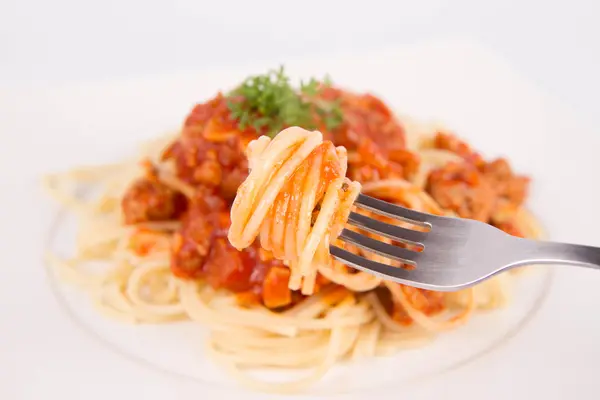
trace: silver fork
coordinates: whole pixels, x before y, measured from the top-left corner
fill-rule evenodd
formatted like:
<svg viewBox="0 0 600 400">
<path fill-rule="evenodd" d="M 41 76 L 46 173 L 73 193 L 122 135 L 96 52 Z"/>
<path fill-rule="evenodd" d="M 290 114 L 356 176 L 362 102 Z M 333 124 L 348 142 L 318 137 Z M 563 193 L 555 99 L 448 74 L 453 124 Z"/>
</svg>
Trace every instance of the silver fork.
<svg viewBox="0 0 600 400">
<path fill-rule="evenodd" d="M 533 264 L 564 264 L 600 269 L 600 248 L 589 246 L 530 240 L 514 237 L 490 225 L 473 220 L 436 216 L 416 211 L 360 194 L 354 204 L 359 207 L 390 218 L 427 228 L 426 232 L 409 229 L 386 223 L 352 212 L 349 217 L 348 224 L 399 242 L 415 246 L 422 251 L 416 251 L 386 243 L 347 229 L 343 230 L 339 238 L 368 251 L 408 265 L 412 268 L 400 268 L 373 261 L 336 246 L 330 246 L 330 252 L 336 259 L 354 268 L 377 275 L 385 279 L 420 288 L 441 291 L 452 291 L 466 288 L 511 268 Z"/>
</svg>

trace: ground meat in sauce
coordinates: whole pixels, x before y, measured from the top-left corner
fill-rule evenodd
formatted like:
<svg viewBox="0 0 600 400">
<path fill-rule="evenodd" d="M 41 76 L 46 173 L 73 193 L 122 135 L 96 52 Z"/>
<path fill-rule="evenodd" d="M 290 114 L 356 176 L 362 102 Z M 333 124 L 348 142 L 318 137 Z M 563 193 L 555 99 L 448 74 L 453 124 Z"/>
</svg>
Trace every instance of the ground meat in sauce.
<svg viewBox="0 0 600 400">
<path fill-rule="evenodd" d="M 411 176 L 418 170 L 419 160 L 417 155 L 406 150 L 405 132 L 403 126 L 399 123 L 386 105 L 378 98 L 369 94 L 360 95 L 349 93 L 329 86 L 321 95 L 325 100 L 336 100 L 340 102 L 344 118 L 342 125 L 333 132 L 325 132 L 325 139 L 331 140 L 336 146 L 344 146 L 347 150 L 360 158 L 359 167 L 348 168 L 348 177 L 363 183 L 388 178 L 406 178 Z"/>
<path fill-rule="evenodd" d="M 427 184 L 426 189 L 431 195 L 443 208 L 451 210 L 457 213 L 460 217 L 474 219 L 485 222 L 489 221 L 490 217 L 495 205 L 496 199 L 496 194 L 489 182 L 483 176 L 476 167 L 471 164 L 466 163 L 451 163 L 446 165 L 431 172 Z"/>
<path fill-rule="evenodd" d="M 145 177 L 137 180 L 128 188 L 122 200 L 121 206 L 126 224 L 133 224 L 150 221 L 162 221 L 171 220 L 177 218 L 185 208 L 185 200 L 183 196 L 157 180 L 152 178 Z"/>
<path fill-rule="evenodd" d="M 467 144 L 451 134 L 445 133 L 437 133 L 434 139 L 434 147 L 441 149 L 450 151 L 462 157 L 466 163 L 474 165 L 482 174 L 499 196 L 518 206 L 523 203 L 527 194 L 530 179 L 526 177 L 514 174 L 510 165 L 506 159 L 502 158 L 497 159 L 491 162 L 487 162 Z"/>
<path fill-rule="evenodd" d="M 174 159 L 176 166 L 177 176 L 184 181 L 193 185 L 199 185 L 211 188 L 230 203 L 235 196 L 238 187 L 244 181 L 248 174 L 248 165 L 241 142 L 239 138 L 229 138 L 219 143 L 213 143 L 201 138 L 188 138 L 182 137 L 165 152 L 164 159 Z"/>
<path fill-rule="evenodd" d="M 230 223 L 229 208 L 226 202 L 206 188 L 200 188 L 195 199 L 190 202 L 187 213 L 182 217 L 182 227 L 175 233 L 172 251 L 171 268 L 175 276 L 186 279 L 204 278 L 213 287 L 226 289 L 236 293 L 251 292 L 257 301 L 263 300 L 267 307 L 279 307 L 287 305 L 292 300 L 287 281 L 282 279 L 281 268 L 288 270 L 280 261 L 265 256 L 257 243 L 246 250 L 239 251 L 232 246 L 226 238 Z"/>
<path fill-rule="evenodd" d="M 177 176 L 188 183 L 213 188 L 217 194 L 228 201 L 232 201 L 240 184 L 244 181 L 248 174 L 248 164 L 244 151 L 248 142 L 258 136 L 257 132 L 248 131 L 238 132 L 236 122 L 230 119 L 225 99 L 220 95 L 209 102 L 197 105 L 192 111 L 186 120 L 180 136 L 163 154 L 163 160 L 173 160 L 176 166 Z"/>
<path fill-rule="evenodd" d="M 484 176 L 490 183 L 499 196 L 504 198 L 514 205 L 521 205 L 524 201 L 527 195 L 530 179 L 527 177 L 515 175 L 512 170 L 508 162 L 504 159 L 500 158 L 492 162 L 487 163 L 480 168 Z"/>
<path fill-rule="evenodd" d="M 175 161 L 177 177 L 195 186 L 206 189 L 204 194 L 190 204 L 188 212 L 182 219 L 182 228 L 176 233 L 172 259 L 172 269 L 177 276 L 191 278 L 204 277 L 213 287 L 222 287 L 240 293 L 240 298 L 247 300 L 255 299 L 258 293 L 267 307 L 280 308 L 294 301 L 294 295 L 287 287 L 289 269 L 279 262 L 268 257 L 257 245 L 240 252 L 232 248 L 226 240 L 229 205 L 242 181 L 246 178 L 248 166 L 244 150 L 249 140 L 259 136 L 257 132 L 248 131 L 240 132 L 235 122 L 229 118 L 225 100 L 221 95 L 210 101 L 196 106 L 187 118 L 180 137 L 164 154 L 163 159 Z M 336 144 L 346 144 L 349 149 L 365 156 L 362 181 L 377 179 L 387 176 L 404 176 L 407 170 L 412 173 L 418 168 L 418 158 L 405 150 L 404 131 L 401 125 L 397 123 L 386 106 L 378 99 L 369 95 L 360 96 L 348 95 L 343 101 L 345 122 L 342 127 L 334 132 L 323 132 L 326 138 L 333 138 Z M 379 149 L 382 135 L 386 138 L 387 144 Z M 344 93 L 336 89 L 328 94 L 336 96 Z"/>
<path fill-rule="evenodd" d="M 434 147 L 450 151 L 462 157 L 465 161 L 459 164 L 450 164 L 432 171 L 429 177 L 426 189 L 442 207 L 452 209 L 461 217 L 477 219 L 485 222 L 489 222 L 511 234 L 521 235 L 513 221 L 517 210 L 522 204 L 527 194 L 529 183 L 529 178 L 514 174 L 508 162 L 501 158 L 488 163 L 464 142 L 449 133 L 438 133 L 433 140 Z"/>
<path fill-rule="evenodd" d="M 133 184 L 124 197 L 122 205 L 127 223 L 179 218 L 183 226 L 175 233 L 172 244 L 171 267 L 174 275 L 186 279 L 204 278 L 212 287 L 227 289 L 236 293 L 241 304 L 255 304 L 259 302 L 272 309 L 281 309 L 299 301 L 303 296 L 288 289 L 289 269 L 255 244 L 241 252 L 232 247 L 226 238 L 229 225 L 229 208 L 239 186 L 248 175 L 248 165 L 244 151 L 249 141 L 260 135 L 250 129 L 240 132 L 237 122 L 230 117 L 225 98 L 219 94 L 214 99 L 196 106 L 185 121 L 181 135 L 163 154 L 163 160 L 174 162 L 178 177 L 197 189 L 197 193 L 187 206 L 180 206 L 181 196 L 156 180 L 143 179 Z M 527 192 L 528 179 L 514 175 L 505 160 L 500 159 L 488 164 L 465 143 L 450 134 L 440 133 L 434 139 L 434 147 L 451 151 L 461 156 L 466 162 L 446 166 L 431 173 L 426 188 L 442 207 L 454 210 L 459 216 L 487 221 L 512 234 L 520 234 L 510 217 L 515 204 L 521 204 Z M 418 169 L 420 161 L 418 155 L 406 150 L 404 129 L 381 100 L 371 95 L 356 95 L 328 87 L 321 95 L 324 99 L 340 101 L 344 117 L 342 125 L 333 132 L 323 131 L 325 139 L 346 147 L 351 157 L 358 157 L 359 161 L 350 163 L 348 172 L 349 178 L 363 182 L 393 178 L 410 178 Z M 444 309 L 443 294 L 424 290 L 404 287 L 405 292 L 416 308 L 427 314 L 434 314 Z M 411 320 L 400 305 L 391 306 L 390 313 L 398 323 L 410 324 Z M 330 283 L 318 274 L 316 289 Z"/>
<path fill-rule="evenodd" d="M 248 175 L 248 165 L 244 150 L 249 141 L 259 135 L 255 132 L 239 132 L 236 121 L 230 120 L 224 97 L 220 95 L 215 98 L 194 108 L 186 120 L 180 136 L 163 154 L 163 161 L 174 161 L 178 178 L 193 186 L 197 191 L 195 197 L 187 202 L 187 209 L 180 219 L 182 226 L 173 236 L 171 255 L 171 269 L 177 277 L 188 279 L 204 278 L 212 287 L 226 289 L 274 308 L 284 307 L 294 300 L 284 277 L 290 271 L 281 262 L 270 257 L 257 244 L 241 252 L 232 247 L 227 239 L 227 233 L 230 223 L 229 208 L 239 186 Z M 181 196 L 162 184 L 156 179 L 146 179 L 132 185 L 123 201 L 123 210 L 129 223 L 171 218 L 177 214 L 172 206 L 173 197 Z"/>
</svg>

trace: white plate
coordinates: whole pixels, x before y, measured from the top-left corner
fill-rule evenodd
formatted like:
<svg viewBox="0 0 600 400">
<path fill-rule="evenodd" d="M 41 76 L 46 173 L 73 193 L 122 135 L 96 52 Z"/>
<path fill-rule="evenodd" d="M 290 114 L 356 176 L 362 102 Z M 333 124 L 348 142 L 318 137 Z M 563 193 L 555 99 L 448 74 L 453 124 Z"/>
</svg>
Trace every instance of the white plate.
<svg viewBox="0 0 600 400">
<path fill-rule="evenodd" d="M 263 64 L 246 68 L 195 73 L 9 93 L 0 99 L 0 107 L 9 118 L 0 124 L 9 149 L 3 157 L 2 186 L 14 188 L 2 199 L 3 237 L 9 238 L 10 246 L 1 245 L 8 272 L 0 281 L 0 315 L 2 319 L 0 371 L 0 397 L 36 399 L 60 396 L 64 399 L 100 399 L 130 397 L 150 399 L 232 396 L 248 399 L 266 397 L 240 389 L 201 355 L 201 329 L 189 324 L 167 327 L 124 327 L 96 315 L 81 295 L 57 283 L 46 272 L 39 258 L 47 237 L 53 246 L 67 250 L 73 237 L 69 218 L 56 220 L 55 211 L 34 187 L 31 178 L 50 169 L 65 168 L 83 163 L 109 161 L 126 154 L 138 142 L 177 126 L 193 103 L 231 86 L 250 72 L 260 72 L 274 64 Z M 499 57 L 471 43 L 445 40 L 375 53 L 329 59 L 288 63 L 290 72 L 301 77 L 330 73 L 336 82 L 357 90 L 369 90 L 383 96 L 396 110 L 420 118 L 441 120 L 488 156 L 507 155 L 517 169 L 535 178 L 530 207 L 539 215 L 553 239 L 599 244 L 593 223 L 600 222 L 594 206 L 600 203 L 600 193 L 591 176 L 600 169 L 600 159 L 595 155 L 600 139 L 558 103 L 543 96 L 511 70 Z M 563 398 L 577 393 L 577 398 L 596 398 L 600 385 L 596 378 L 600 369 L 600 319 L 596 314 L 600 303 L 600 273 L 564 267 L 549 274 L 548 267 L 523 277 L 517 288 L 514 303 L 505 310 L 480 315 L 462 329 L 443 335 L 431 346 L 356 366 L 336 368 L 322 385 L 300 399 L 340 391 L 351 397 L 468 398 Z"/>
</svg>

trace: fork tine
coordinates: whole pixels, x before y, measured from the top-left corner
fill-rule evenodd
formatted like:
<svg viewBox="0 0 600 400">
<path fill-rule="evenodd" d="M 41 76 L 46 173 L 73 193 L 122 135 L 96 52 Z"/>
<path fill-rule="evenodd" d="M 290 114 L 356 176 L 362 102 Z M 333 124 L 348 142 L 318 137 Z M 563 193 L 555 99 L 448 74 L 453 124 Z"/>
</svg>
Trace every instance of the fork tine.
<svg viewBox="0 0 600 400">
<path fill-rule="evenodd" d="M 416 225 L 429 228 L 431 229 L 431 223 L 427 221 L 433 220 L 433 216 L 380 200 L 360 193 L 354 203 L 355 205 L 381 215 L 400 220 Z"/>
<path fill-rule="evenodd" d="M 376 275 L 386 280 L 392 280 L 399 283 L 426 289 L 430 288 L 429 285 L 423 284 L 414 280 L 415 274 L 416 271 L 391 266 L 370 260 L 336 246 L 330 246 L 330 254 L 339 261 L 353 268 L 372 274 Z M 413 278 L 410 278 L 411 274 Z"/>
<path fill-rule="evenodd" d="M 415 256 L 420 253 L 382 242 L 378 240 L 370 238 L 357 232 L 351 231 L 344 228 L 339 238 L 345 241 L 364 249 L 385 257 L 394 259 L 403 263 L 416 266 Z"/>
<path fill-rule="evenodd" d="M 348 219 L 348 223 L 375 234 L 378 234 L 387 238 L 423 248 L 424 248 L 424 242 L 427 236 L 427 233 L 385 223 L 369 217 L 353 212 L 351 212 Z"/>
</svg>

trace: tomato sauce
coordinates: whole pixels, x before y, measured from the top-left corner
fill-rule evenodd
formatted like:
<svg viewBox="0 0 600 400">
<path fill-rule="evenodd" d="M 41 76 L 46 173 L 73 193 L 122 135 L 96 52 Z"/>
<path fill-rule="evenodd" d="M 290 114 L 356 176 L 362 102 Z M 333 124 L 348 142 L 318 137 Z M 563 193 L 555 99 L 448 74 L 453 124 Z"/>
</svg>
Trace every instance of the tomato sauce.
<svg viewBox="0 0 600 400">
<path fill-rule="evenodd" d="M 137 223 L 149 220 L 178 220 L 182 223 L 171 239 L 171 269 L 177 277 L 185 279 L 203 279 L 215 288 L 229 290 L 236 293 L 241 304 L 261 303 L 272 309 L 290 306 L 303 297 L 288 289 L 289 269 L 256 243 L 243 251 L 238 251 L 228 243 L 227 234 L 230 223 L 229 211 L 238 187 L 248 175 L 248 163 L 245 153 L 246 145 L 262 133 L 252 128 L 240 129 L 240 122 L 231 116 L 226 98 L 220 94 L 207 102 L 196 105 L 186 119 L 179 137 L 164 152 L 162 161 L 174 163 L 177 177 L 196 189 L 195 197 L 186 200 L 156 181 L 135 182 L 122 200 L 126 223 Z M 419 168 L 419 156 L 407 150 L 404 129 L 387 106 L 376 96 L 352 94 L 333 87 L 325 87 L 319 95 L 322 99 L 336 101 L 341 107 L 343 118 L 341 125 L 328 132 L 319 120 L 314 121 L 327 139 L 347 148 L 349 156 L 348 177 L 361 183 L 382 179 L 411 177 Z M 438 135 L 434 146 L 455 152 L 465 159 L 466 166 L 455 167 L 451 170 L 435 172 L 429 183 L 433 196 L 446 202 L 461 214 L 464 209 L 482 219 L 489 219 L 497 192 L 507 200 L 522 200 L 528 181 L 513 174 L 502 162 L 487 167 L 478 154 L 450 135 Z M 416 308 L 427 314 L 434 314 L 444 309 L 442 294 L 404 287 L 405 293 Z M 324 156 L 325 181 L 340 177 L 342 172 L 334 159 L 335 147 L 324 143 L 310 157 Z M 397 306 L 390 313 L 400 323 L 410 323 L 410 318 Z M 151 245 L 141 241 L 138 246 L 139 252 L 150 251 Z M 489 176 L 499 189 L 493 193 L 485 180 Z M 518 234 L 514 225 L 507 222 L 501 225 L 514 234 Z M 477 200 L 483 202 L 480 209 L 464 208 L 466 203 L 478 205 Z M 317 290 L 328 282 L 318 275 Z M 323 195 L 325 185 L 319 185 L 318 198 Z"/>
</svg>

